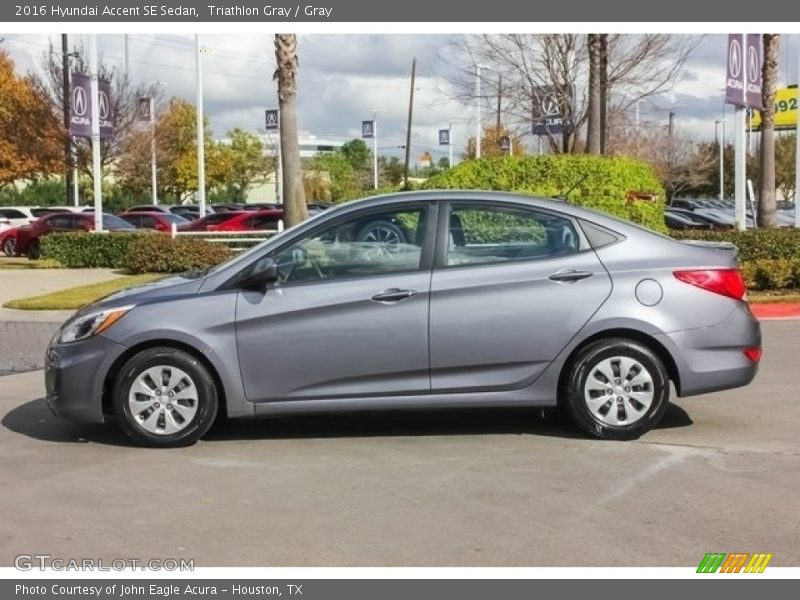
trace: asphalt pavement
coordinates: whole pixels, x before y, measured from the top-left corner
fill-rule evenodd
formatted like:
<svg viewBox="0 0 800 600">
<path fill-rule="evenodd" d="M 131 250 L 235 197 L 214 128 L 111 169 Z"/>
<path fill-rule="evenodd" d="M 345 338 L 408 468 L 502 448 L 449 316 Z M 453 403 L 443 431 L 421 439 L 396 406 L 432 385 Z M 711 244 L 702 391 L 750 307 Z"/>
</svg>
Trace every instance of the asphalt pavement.
<svg viewBox="0 0 800 600">
<path fill-rule="evenodd" d="M 115 426 L 72 426 L 53 417 L 44 406 L 41 371 L 0 377 L 0 515 L 0 566 L 11 565 L 16 554 L 48 553 L 62 558 L 194 558 L 196 566 L 697 566 L 706 552 L 773 552 L 773 567 L 800 564 L 800 447 L 797 434 L 800 406 L 796 380 L 800 321 L 772 321 L 764 324 L 765 352 L 758 379 L 750 387 L 675 401 L 660 427 L 634 442 L 605 442 L 586 439 L 557 416 L 534 410 L 486 410 L 340 415 L 220 423 L 197 445 L 172 451 L 132 447 Z"/>
</svg>

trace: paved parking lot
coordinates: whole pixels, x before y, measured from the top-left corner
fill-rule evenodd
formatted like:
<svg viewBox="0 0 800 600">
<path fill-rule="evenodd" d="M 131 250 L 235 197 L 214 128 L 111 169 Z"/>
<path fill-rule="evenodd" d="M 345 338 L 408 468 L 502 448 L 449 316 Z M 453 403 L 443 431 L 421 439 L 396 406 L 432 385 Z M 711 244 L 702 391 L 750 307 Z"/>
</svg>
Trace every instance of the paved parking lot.
<svg viewBox="0 0 800 600">
<path fill-rule="evenodd" d="M 507 566 L 589 565 L 692 566 L 708 551 L 774 552 L 773 565 L 794 566 L 800 563 L 800 449 L 798 438 L 800 403 L 797 381 L 800 321 L 765 322 L 765 355 L 759 377 L 750 388 L 676 401 L 661 428 L 633 443 L 601 442 L 584 439 L 556 418 L 531 410 L 443 412 L 321 417 L 221 424 L 203 441 L 190 448 L 161 451 L 131 447 L 115 428 L 70 426 L 52 417 L 44 407 L 41 371 L 0 378 L 0 515 L 0 565 L 10 565 L 18 553 L 49 553 L 56 557 L 194 558 L 198 566 L 264 565 L 447 566 L 480 565 Z"/>
</svg>

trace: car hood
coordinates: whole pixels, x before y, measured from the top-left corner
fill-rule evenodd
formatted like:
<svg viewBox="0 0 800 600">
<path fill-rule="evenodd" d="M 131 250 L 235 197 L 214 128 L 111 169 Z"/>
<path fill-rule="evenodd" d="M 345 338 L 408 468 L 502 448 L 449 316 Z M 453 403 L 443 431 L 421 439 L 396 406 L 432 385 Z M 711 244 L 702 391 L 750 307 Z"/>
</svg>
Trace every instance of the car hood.
<svg viewBox="0 0 800 600">
<path fill-rule="evenodd" d="M 84 313 L 92 310 L 113 308 L 126 305 L 147 303 L 192 295 L 197 293 L 203 281 L 203 277 L 194 277 L 187 275 L 181 275 L 169 276 L 136 286 L 115 292 L 98 300 L 90 305 L 81 309 L 78 313 Z"/>
</svg>

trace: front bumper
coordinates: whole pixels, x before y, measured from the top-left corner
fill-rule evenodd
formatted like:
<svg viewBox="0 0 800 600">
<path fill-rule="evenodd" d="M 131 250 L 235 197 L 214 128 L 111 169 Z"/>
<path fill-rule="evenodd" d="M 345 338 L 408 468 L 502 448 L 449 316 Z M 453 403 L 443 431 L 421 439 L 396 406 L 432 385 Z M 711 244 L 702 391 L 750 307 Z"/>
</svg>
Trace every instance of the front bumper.
<svg viewBox="0 0 800 600">
<path fill-rule="evenodd" d="M 66 344 L 56 344 L 52 340 L 46 351 L 45 369 L 44 370 L 47 407 L 57 416 L 73 421 L 93 423 L 101 423 L 105 421 L 102 404 L 103 388 L 105 377 L 114 362 L 124 351 L 125 347 L 100 335 L 78 342 Z"/>
<path fill-rule="evenodd" d="M 750 311 L 748 306 L 742 302 L 736 308 L 725 320 L 715 326 L 680 331 L 656 336 L 657 340 L 667 348 L 676 363 L 679 377 L 678 394 L 682 397 L 713 392 L 745 386 L 753 380 L 758 370 L 758 364 L 747 358 L 744 353 L 745 348 L 761 346 L 760 324 Z"/>
</svg>

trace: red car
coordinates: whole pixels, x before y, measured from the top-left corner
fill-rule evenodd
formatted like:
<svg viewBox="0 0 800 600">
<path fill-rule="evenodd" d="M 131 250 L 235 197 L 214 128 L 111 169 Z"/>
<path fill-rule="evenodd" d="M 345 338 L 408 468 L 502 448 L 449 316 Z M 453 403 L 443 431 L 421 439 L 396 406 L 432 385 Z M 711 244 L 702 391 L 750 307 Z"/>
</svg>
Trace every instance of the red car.
<svg viewBox="0 0 800 600">
<path fill-rule="evenodd" d="M 8 256 L 15 256 L 16 238 L 17 232 L 19 228 L 17 227 L 14 227 L 0 231 L 0 249 Z"/>
<path fill-rule="evenodd" d="M 284 218 L 284 211 L 279 209 L 256 211 L 230 211 L 211 214 L 178 228 L 181 231 L 243 231 L 276 230 L 278 226 L 278 221 Z"/>
<path fill-rule="evenodd" d="M 82 212 L 84 213 L 58 213 L 47 215 L 28 225 L 23 226 L 17 229 L 15 254 L 20 255 L 26 255 L 32 259 L 37 259 L 41 256 L 40 237 L 52 233 L 65 232 L 90 231 L 94 229 L 94 213 Z M 136 229 L 125 221 L 113 215 L 104 213 L 102 216 L 103 228 L 109 231 L 131 231 Z"/>
<path fill-rule="evenodd" d="M 173 222 L 178 227 L 189 224 L 189 220 L 177 214 L 154 211 L 127 211 L 118 215 L 120 219 L 122 219 L 137 228 L 144 229 L 150 229 L 163 232 L 171 232 Z"/>
</svg>

